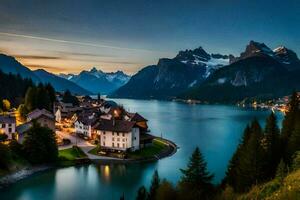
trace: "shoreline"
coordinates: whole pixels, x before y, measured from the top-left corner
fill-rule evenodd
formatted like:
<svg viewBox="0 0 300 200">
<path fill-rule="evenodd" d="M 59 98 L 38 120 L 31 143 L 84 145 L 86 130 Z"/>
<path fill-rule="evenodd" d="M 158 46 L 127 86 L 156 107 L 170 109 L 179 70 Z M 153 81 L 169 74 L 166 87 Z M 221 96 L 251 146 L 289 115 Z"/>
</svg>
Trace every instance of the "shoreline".
<svg viewBox="0 0 300 200">
<path fill-rule="evenodd" d="M 153 157 L 138 159 L 113 159 L 109 158 L 105 159 L 106 158 L 100 159 L 92 159 L 86 158 L 82 159 L 78 159 L 71 161 L 60 161 L 57 163 L 52 163 L 54 164 L 35 166 L 31 167 L 27 167 L 17 171 L 9 173 L 0 178 L 0 190 L 5 188 L 17 182 L 27 178 L 35 174 L 42 172 L 44 172 L 51 169 L 55 169 L 74 166 L 89 164 L 129 164 L 144 163 L 157 161 L 161 159 L 169 157 L 173 155 L 177 152 L 178 147 L 175 143 L 171 141 L 166 139 L 161 139 L 164 140 L 169 146 L 168 151 L 166 152 L 162 152 L 158 155 L 153 156 Z"/>
<path fill-rule="evenodd" d="M 113 158 L 109 157 L 101 159 L 89 159 L 93 162 L 97 164 L 123 164 L 140 163 L 144 163 L 157 161 L 171 156 L 174 155 L 179 147 L 173 142 L 169 140 L 156 137 L 166 142 L 169 147 L 166 151 L 163 151 L 156 155 L 150 157 L 135 159 L 121 159 Z"/>
<path fill-rule="evenodd" d="M 51 169 L 55 167 L 54 165 L 40 165 L 42 166 L 27 167 L 17 171 L 7 174 L 0 178 L 0 189 L 2 189 L 9 186 L 9 185 L 13 184 L 30 176 L 37 173 L 45 171 Z"/>
</svg>

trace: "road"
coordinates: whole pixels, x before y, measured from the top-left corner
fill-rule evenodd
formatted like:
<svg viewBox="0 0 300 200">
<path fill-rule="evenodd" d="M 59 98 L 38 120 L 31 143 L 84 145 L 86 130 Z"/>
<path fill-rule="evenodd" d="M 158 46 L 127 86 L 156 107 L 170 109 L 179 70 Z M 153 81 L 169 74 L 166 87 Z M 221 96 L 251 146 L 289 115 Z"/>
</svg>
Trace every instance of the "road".
<svg viewBox="0 0 300 200">
<path fill-rule="evenodd" d="M 79 137 L 66 133 L 65 133 L 61 131 L 56 131 L 56 134 L 62 138 L 65 138 L 70 139 L 71 143 L 69 145 L 59 146 L 59 150 L 61 150 L 70 148 L 77 143 L 77 146 L 90 158 L 88 159 L 95 160 L 120 160 L 116 158 L 111 158 L 107 157 L 99 156 L 88 153 L 91 150 L 97 146 L 95 145 L 94 145 L 83 139 Z"/>
</svg>

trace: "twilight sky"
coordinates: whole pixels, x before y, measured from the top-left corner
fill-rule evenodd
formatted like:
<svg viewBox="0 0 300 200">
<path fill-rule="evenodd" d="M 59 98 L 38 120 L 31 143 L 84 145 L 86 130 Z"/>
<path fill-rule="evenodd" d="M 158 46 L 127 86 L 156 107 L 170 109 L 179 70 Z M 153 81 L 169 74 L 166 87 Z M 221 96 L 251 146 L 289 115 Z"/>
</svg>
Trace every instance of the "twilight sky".
<svg viewBox="0 0 300 200">
<path fill-rule="evenodd" d="M 1 0 L 0 7 L 0 52 L 15 56 L 19 61 L 32 69 L 42 68 L 55 73 L 76 73 L 84 69 L 89 69 L 94 66 L 104 71 L 123 70 L 131 75 L 146 65 L 156 64 L 160 57 L 174 57 L 179 50 L 190 49 L 201 46 L 210 53 L 232 54 L 237 55 L 244 49 L 246 44 L 251 40 L 262 42 L 273 48 L 279 45 L 284 45 L 300 54 L 300 0 L 175 0 L 52 0 Z"/>
</svg>

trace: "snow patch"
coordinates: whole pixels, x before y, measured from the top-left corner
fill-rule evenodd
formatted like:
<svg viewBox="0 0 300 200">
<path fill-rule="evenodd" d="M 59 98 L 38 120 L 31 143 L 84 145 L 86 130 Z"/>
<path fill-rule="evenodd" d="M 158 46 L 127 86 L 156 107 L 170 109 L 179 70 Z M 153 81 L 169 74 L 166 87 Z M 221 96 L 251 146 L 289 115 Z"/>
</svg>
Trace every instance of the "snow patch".
<svg viewBox="0 0 300 200">
<path fill-rule="evenodd" d="M 217 80 L 218 84 L 224 84 L 226 82 L 226 78 L 220 78 Z"/>
<path fill-rule="evenodd" d="M 197 82 L 197 80 L 194 80 L 194 81 L 190 83 L 188 87 L 193 87 Z"/>
</svg>

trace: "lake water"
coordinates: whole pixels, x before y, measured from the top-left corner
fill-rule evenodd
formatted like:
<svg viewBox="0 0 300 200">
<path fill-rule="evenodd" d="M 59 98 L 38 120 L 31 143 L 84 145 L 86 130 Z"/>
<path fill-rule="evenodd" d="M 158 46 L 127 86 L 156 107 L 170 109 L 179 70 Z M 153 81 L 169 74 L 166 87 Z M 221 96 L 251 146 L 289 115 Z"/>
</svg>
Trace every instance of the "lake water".
<svg viewBox="0 0 300 200">
<path fill-rule="evenodd" d="M 149 186 L 153 172 L 157 169 L 161 178 L 165 178 L 174 183 L 178 181 L 181 175 L 179 169 L 185 167 L 192 152 L 197 145 L 200 148 L 208 164 L 209 171 L 215 174 L 214 182 L 218 183 L 224 176 L 228 162 L 236 148 L 244 128 L 253 118 L 257 118 L 263 126 L 265 118 L 269 115 L 270 111 L 246 109 L 233 106 L 215 105 L 191 105 L 175 102 L 149 100 L 137 100 L 117 99 L 115 101 L 121 104 L 131 112 L 138 112 L 149 120 L 149 127 L 154 135 L 165 137 L 175 142 L 180 148 L 176 154 L 171 157 L 166 158 L 153 163 L 141 164 L 119 165 L 92 165 L 62 168 L 40 173 L 20 181 L 1 191 L 0 192 L 0 199 L 19 199 L 23 200 L 58 199 L 62 200 L 66 199 L 79 200 L 87 199 L 91 200 L 96 199 L 118 199 L 123 192 L 126 199 L 134 199 L 137 189 L 142 185 Z M 281 113 L 277 113 L 279 123 L 283 117 Z"/>
</svg>

